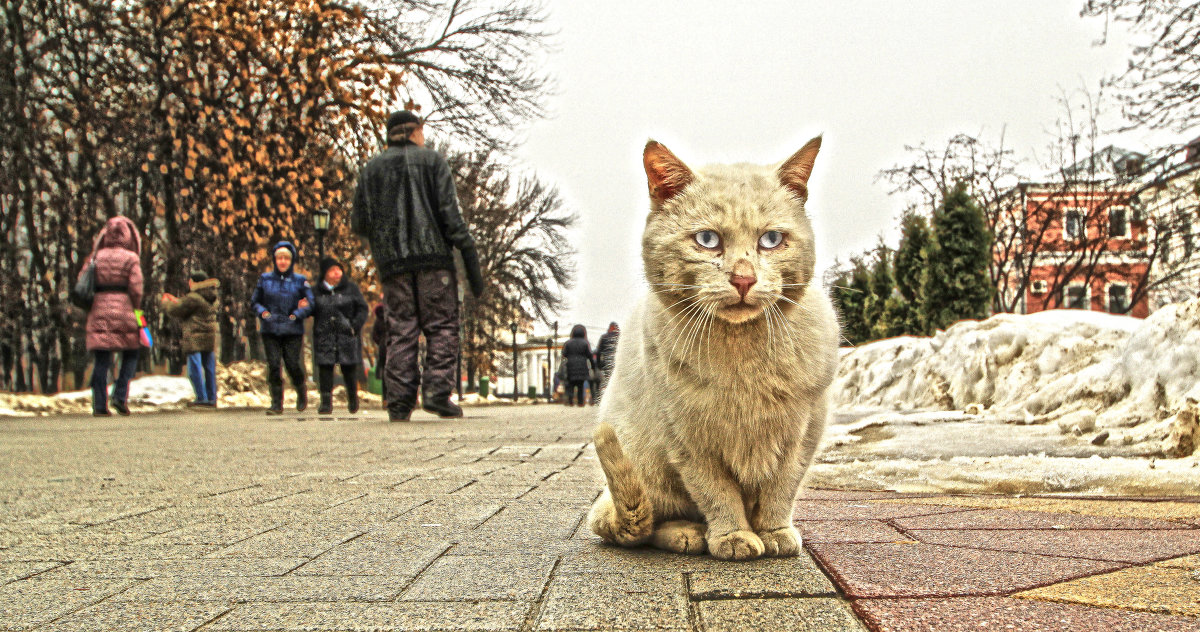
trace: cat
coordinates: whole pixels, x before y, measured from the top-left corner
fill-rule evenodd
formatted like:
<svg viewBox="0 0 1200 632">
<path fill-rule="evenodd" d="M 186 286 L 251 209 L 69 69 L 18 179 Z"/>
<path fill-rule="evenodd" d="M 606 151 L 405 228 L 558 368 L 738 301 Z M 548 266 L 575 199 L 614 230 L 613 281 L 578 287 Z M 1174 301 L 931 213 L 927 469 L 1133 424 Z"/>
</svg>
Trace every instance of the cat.
<svg viewBox="0 0 1200 632">
<path fill-rule="evenodd" d="M 589 527 L 604 540 L 624 546 L 650 545 L 667 550 L 733 560 L 799 555 L 802 537 L 792 524 L 793 503 L 827 424 L 826 391 L 836 372 L 839 327 L 830 299 L 814 278 L 814 237 L 805 209 L 809 175 L 822 142 L 818 135 L 774 170 L 745 164 L 709 167 L 694 172 L 659 142 L 649 141 L 642 154 L 652 204 L 642 241 L 643 261 L 651 292 L 635 307 L 618 346 L 614 371 L 601 403 L 593 440 L 608 485 L 589 511 Z"/>
</svg>

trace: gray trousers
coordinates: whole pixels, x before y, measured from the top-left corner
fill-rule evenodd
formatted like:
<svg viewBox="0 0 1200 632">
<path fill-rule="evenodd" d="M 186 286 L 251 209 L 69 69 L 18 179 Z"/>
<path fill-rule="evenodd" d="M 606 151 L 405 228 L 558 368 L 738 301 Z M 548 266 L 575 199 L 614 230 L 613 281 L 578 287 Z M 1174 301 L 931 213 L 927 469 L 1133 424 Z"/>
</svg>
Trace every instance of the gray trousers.
<svg viewBox="0 0 1200 632">
<path fill-rule="evenodd" d="M 410 410 L 415 406 L 418 390 L 429 401 L 449 398 L 455 386 L 459 343 L 459 325 L 457 283 L 454 272 L 447 270 L 428 270 L 394 275 L 384 280 L 384 296 L 388 321 L 388 339 L 384 378 L 389 408 L 393 410 Z M 418 368 L 419 335 L 424 335 L 426 343 L 423 371 Z"/>
</svg>

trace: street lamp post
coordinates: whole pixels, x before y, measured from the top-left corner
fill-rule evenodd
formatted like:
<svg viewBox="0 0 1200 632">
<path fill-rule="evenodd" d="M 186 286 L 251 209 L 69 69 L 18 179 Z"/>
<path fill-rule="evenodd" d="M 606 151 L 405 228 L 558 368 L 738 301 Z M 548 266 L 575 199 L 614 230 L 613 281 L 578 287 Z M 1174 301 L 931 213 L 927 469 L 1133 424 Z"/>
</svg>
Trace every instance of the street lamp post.
<svg viewBox="0 0 1200 632">
<path fill-rule="evenodd" d="M 517 352 L 516 341 L 517 325 L 514 321 L 510 323 L 510 330 L 512 334 L 513 373 L 514 384 L 513 397 L 514 402 L 517 401 L 519 395 L 518 380 L 518 371 Z"/>
<path fill-rule="evenodd" d="M 330 212 L 325 209 L 314 211 L 312 219 L 315 231 L 318 237 L 318 247 L 319 259 L 324 259 L 324 237 L 329 228 L 330 220 Z"/>
</svg>

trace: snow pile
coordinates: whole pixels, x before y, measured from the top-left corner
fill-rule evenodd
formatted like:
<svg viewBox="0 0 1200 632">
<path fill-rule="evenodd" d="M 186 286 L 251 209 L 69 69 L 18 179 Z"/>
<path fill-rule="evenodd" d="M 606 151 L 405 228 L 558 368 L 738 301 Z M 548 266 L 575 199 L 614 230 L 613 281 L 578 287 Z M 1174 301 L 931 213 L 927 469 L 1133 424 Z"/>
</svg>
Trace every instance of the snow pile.
<svg viewBox="0 0 1200 632">
<path fill-rule="evenodd" d="M 1000 314 L 982 321 L 961 321 L 931 338 L 901 337 L 861 346 L 844 355 L 831 394 L 838 409 L 906 410 L 911 409 L 962 410 L 973 405 L 994 417 L 1006 417 L 1017 423 L 1058 422 L 1061 430 L 1079 435 L 1108 430 L 1123 444 L 1159 442 L 1165 456 L 1187 456 L 1195 448 L 1200 401 L 1200 299 L 1167 306 L 1145 320 L 1079 310 L 1054 310 L 1027 316 Z"/>
</svg>

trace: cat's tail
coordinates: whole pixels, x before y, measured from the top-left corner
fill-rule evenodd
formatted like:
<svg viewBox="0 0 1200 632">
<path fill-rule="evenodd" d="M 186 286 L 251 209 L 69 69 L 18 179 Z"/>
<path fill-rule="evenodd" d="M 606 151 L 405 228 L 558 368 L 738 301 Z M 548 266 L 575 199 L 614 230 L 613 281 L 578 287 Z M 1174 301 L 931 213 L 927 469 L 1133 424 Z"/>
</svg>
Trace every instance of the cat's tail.
<svg viewBox="0 0 1200 632">
<path fill-rule="evenodd" d="M 589 516 L 589 525 L 592 531 L 607 541 L 626 546 L 635 546 L 645 542 L 652 536 L 654 520 L 652 508 L 641 481 L 631 462 L 624 453 L 612 426 L 606 423 L 600 423 L 593 436 L 598 458 L 607 480 L 607 488 L 601 497 L 593 506 Z"/>
</svg>

